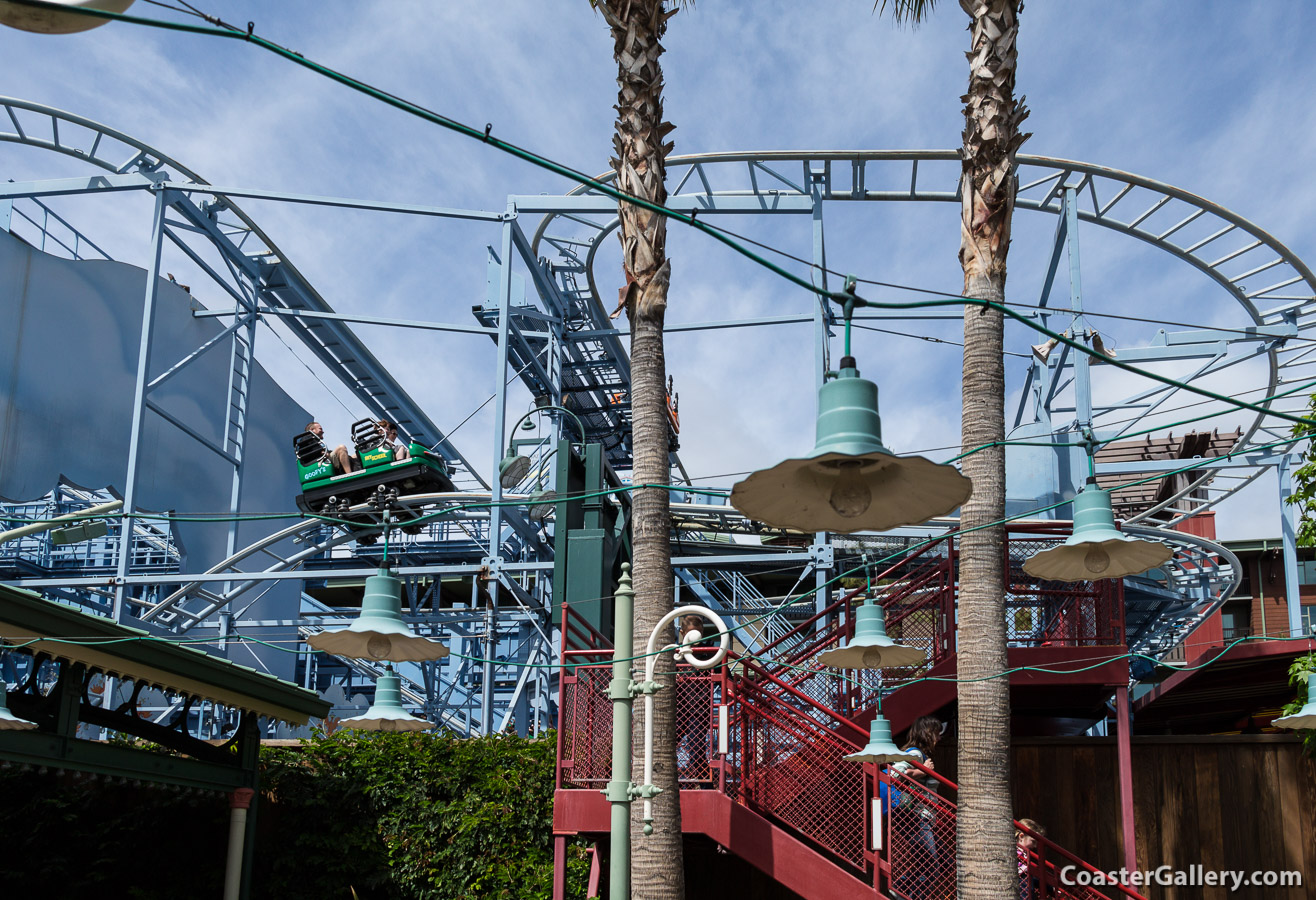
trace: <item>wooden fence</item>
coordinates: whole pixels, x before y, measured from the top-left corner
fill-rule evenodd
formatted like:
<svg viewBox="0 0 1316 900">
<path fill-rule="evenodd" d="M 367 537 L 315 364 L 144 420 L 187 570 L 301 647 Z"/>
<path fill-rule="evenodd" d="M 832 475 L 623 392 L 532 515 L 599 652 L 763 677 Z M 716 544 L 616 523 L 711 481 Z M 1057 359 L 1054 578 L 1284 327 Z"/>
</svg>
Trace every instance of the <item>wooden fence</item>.
<svg viewBox="0 0 1316 900">
<path fill-rule="evenodd" d="M 1132 738 L 1135 823 L 1139 868 L 1151 871 L 1162 865 L 1185 870 L 1197 864 L 1214 870 L 1297 871 L 1304 875 L 1301 888 L 1255 887 L 1232 892 L 1222 887 L 1152 887 L 1142 893 L 1167 900 L 1256 898 L 1290 900 L 1316 898 L 1316 761 L 1302 756 L 1302 745 L 1295 736 L 1266 734 L 1219 736 L 1149 736 Z M 1032 818 L 1043 824 L 1053 841 L 1104 870 L 1117 870 L 1123 865 L 1115 742 L 1113 738 L 1015 738 L 1013 746 L 1013 787 L 1015 816 Z M 953 743 L 933 753 L 939 770 L 957 780 Z"/>
</svg>

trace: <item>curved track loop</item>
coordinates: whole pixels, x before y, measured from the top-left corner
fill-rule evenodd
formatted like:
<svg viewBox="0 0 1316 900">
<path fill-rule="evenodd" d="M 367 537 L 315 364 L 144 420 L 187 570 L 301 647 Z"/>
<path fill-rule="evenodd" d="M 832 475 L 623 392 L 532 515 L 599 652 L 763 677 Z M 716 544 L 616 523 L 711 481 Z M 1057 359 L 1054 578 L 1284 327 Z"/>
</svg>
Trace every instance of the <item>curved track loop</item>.
<svg viewBox="0 0 1316 900">
<path fill-rule="evenodd" d="M 1238 304 L 1244 319 L 1233 328 L 1241 332 L 1256 326 L 1278 326 L 1305 340 L 1286 341 L 1280 337 L 1244 344 L 1208 362 L 1195 377 L 1205 377 L 1264 354 L 1267 374 L 1247 397 L 1269 408 L 1293 414 L 1305 413 L 1308 391 L 1264 401 L 1294 382 L 1316 379 L 1316 345 L 1309 336 L 1316 324 L 1316 275 L 1295 253 L 1255 223 L 1194 193 L 1145 177 L 1080 161 L 1030 155 L 1018 156 L 1018 209 L 1060 216 L 1064 188 L 1073 188 L 1078 200 L 1077 218 L 1155 246 L 1204 274 Z M 729 198 L 754 198 L 764 213 L 788 198 L 806 199 L 816 194 L 822 201 L 959 202 L 957 151 L 911 150 L 905 151 L 737 152 L 673 156 L 668 161 L 669 178 L 677 181 L 668 205 L 679 210 L 702 210 Z M 562 267 L 585 272 L 594 303 L 601 304 L 592 268 L 603 237 L 617 226 L 615 216 L 574 214 L 545 216 L 536 230 L 534 247 L 554 250 Z M 1129 520 L 1170 526 L 1210 507 L 1254 481 L 1261 470 L 1202 470 L 1167 498 Z M 1098 430 L 1128 417 L 1130 399 L 1144 405 L 1144 415 L 1175 406 L 1174 399 L 1193 404 L 1197 414 L 1225 407 L 1202 408 L 1199 397 L 1160 385 L 1093 412 Z M 1258 414 L 1244 427 L 1236 449 L 1244 450 L 1288 437 L 1284 422 Z M 1138 430 L 1136 421 L 1123 425 L 1120 432 Z M 571 193 L 577 196 L 596 193 L 582 187 Z M 612 173 L 602 173 L 598 180 L 611 181 Z"/>
<path fill-rule="evenodd" d="M 242 579 L 243 574 L 252 574 L 239 568 L 242 563 L 253 558 L 266 557 L 274 561 L 261 570 L 263 574 L 293 571 L 307 560 L 317 557 L 343 544 L 384 535 L 385 527 L 381 514 L 367 503 L 352 506 L 348 514 L 369 517 L 377 523 L 372 527 L 346 527 L 314 518 L 303 520 L 266 536 L 241 549 L 203 573 L 207 575 L 234 575 L 234 581 L 221 591 L 213 591 L 206 586 L 212 582 L 193 581 L 183 584 L 163 599 L 143 610 L 139 617 L 144 621 L 155 621 L 178 632 L 185 632 L 234 601 L 238 596 L 263 583 L 263 579 Z M 464 508 L 473 502 L 489 501 L 490 495 L 467 492 L 445 492 L 404 496 L 398 502 L 407 510 L 431 515 L 438 520 L 444 508 Z M 288 540 L 301 545 L 295 552 L 284 556 L 273 549 Z M 506 502 L 529 502 L 529 497 L 503 494 Z M 471 517 L 482 521 L 487 518 L 487 512 L 477 511 Z M 192 598 L 203 602 L 194 608 L 183 605 Z"/>
<path fill-rule="evenodd" d="M 1173 648 L 1233 595 L 1239 584 L 1243 569 L 1237 557 L 1223 545 L 1209 539 L 1168 529 L 1125 524 L 1122 529 L 1126 533 L 1145 539 L 1169 544 L 1175 553 L 1165 570 L 1166 586 L 1184 599 L 1182 603 L 1160 611 L 1159 620 L 1140 634 L 1128 634 L 1129 652 L 1159 657 Z"/>
</svg>

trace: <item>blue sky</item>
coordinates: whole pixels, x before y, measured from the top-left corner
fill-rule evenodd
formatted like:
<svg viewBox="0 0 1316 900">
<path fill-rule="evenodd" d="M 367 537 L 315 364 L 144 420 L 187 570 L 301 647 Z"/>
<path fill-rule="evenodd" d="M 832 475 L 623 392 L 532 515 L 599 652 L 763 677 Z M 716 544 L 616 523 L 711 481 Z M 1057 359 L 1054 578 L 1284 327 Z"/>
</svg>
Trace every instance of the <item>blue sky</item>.
<svg viewBox="0 0 1316 900">
<path fill-rule="evenodd" d="M 1068 2 L 1027 4 L 1021 23 L 1019 85 L 1031 110 L 1024 152 L 1076 159 L 1134 172 L 1196 192 L 1259 223 L 1309 262 L 1316 261 L 1309 165 L 1316 118 L 1309 96 L 1316 66 L 1308 49 L 1316 8 L 1300 2 Z M 508 195 L 564 191 L 563 180 L 400 113 L 244 44 L 117 25 L 58 39 L 0 29 L 3 93 L 63 108 L 120 129 L 171 154 L 214 184 L 500 210 Z M 672 19 L 664 60 L 675 151 L 954 148 L 959 141 L 968 21 L 957 4 L 943 1 L 927 25 L 910 30 L 876 17 L 866 0 L 803 3 L 706 1 Z M 609 31 L 587 2 L 315 2 L 203 4 L 319 61 L 510 140 L 587 172 L 607 169 L 616 86 Z M 483 295 L 485 246 L 498 240 L 491 226 L 243 201 L 244 206 L 338 311 L 464 323 Z M 811 445 L 810 330 L 787 327 L 671 336 L 668 363 L 682 400 L 683 458 L 691 475 L 710 476 L 767 465 Z M 941 290 L 959 290 L 957 210 L 868 205 L 829 213 L 829 260 L 836 269 Z M 866 333 L 856 339 L 862 369 L 881 385 L 886 439 L 900 453 L 957 444 L 959 353 L 953 345 Z M 1242 314 L 1198 273 L 1141 244 L 1082 230 L 1088 308 L 1196 323 L 1241 326 Z M 360 327 L 361 334 L 443 428 L 454 428 L 494 390 L 493 345 L 484 337 Z M 699 236 L 676 229 L 668 242 L 674 265 L 669 321 L 686 322 L 808 311 L 810 298 Z M 61 205 L 117 258 L 141 262 L 147 238 L 147 204 L 120 196 Z M 336 434 L 360 413 L 342 390 L 327 391 L 266 334 L 257 352 L 276 377 Z M 1010 300 L 1035 303 L 1042 255 L 1055 220 L 1019 216 L 1011 259 Z M 1218 524 L 1224 536 L 1278 535 L 1274 483 L 1266 477 L 1224 508 Z M 0 172 L 17 180 L 84 173 L 76 161 L 3 145 Z M 726 221 L 803 256 L 810 250 L 807 221 Z M 454 439 L 469 459 L 486 460 L 498 443 L 487 411 L 463 426 Z M 1146 343 L 1160 326 L 1120 323 L 1107 332 L 1121 348 Z M 902 328 L 954 340 L 959 328 L 906 323 Z M 1017 353 L 1038 339 L 1014 327 L 1006 339 Z M 600 271 L 616 273 L 618 252 L 610 245 Z M 138 15 L 173 15 L 138 2 Z"/>
</svg>

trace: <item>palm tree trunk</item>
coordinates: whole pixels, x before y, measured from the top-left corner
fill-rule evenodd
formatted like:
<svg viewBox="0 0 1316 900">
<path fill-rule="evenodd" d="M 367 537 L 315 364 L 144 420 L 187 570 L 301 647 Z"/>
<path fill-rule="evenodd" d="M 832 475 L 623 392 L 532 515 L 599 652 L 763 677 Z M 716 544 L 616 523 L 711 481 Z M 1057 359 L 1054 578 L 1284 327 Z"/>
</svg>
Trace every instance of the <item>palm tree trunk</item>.
<svg viewBox="0 0 1316 900">
<path fill-rule="evenodd" d="M 619 204 L 624 265 L 627 281 L 622 298 L 631 324 L 631 385 L 633 476 L 634 484 L 666 484 L 670 475 L 663 332 L 670 267 L 665 255 L 666 219 L 646 210 L 623 203 Z M 662 98 L 661 39 L 673 10 L 665 10 L 663 0 L 603 0 L 597 4 L 612 31 L 619 87 L 613 164 L 619 190 L 660 204 L 666 202 L 665 159 L 672 146 L 663 140 L 673 127 L 663 121 Z M 669 653 L 658 658 L 657 679 L 663 686 L 654 702 L 653 783 L 662 791 L 653 801 L 653 834 L 645 836 L 641 827 L 641 803 L 632 807 L 632 894 L 638 900 L 684 900 L 685 891 L 675 736 L 674 664 Z M 642 648 L 659 619 L 673 608 L 669 496 L 667 490 L 650 488 L 633 492 L 632 540 L 636 646 Z M 639 703 L 634 724 L 634 782 L 642 783 L 643 723 Z"/>
<path fill-rule="evenodd" d="M 958 895 L 965 900 L 994 900 L 1017 896 L 1018 882 L 1015 857 L 1010 784 L 1010 703 L 1008 678 L 998 677 L 1007 667 L 1003 526 L 981 528 L 1005 516 L 1005 449 L 998 445 L 964 458 L 963 472 L 973 480 L 974 492 L 961 511 L 959 591 L 959 734 Z M 960 0 L 972 20 L 969 89 L 965 96 L 962 165 L 962 242 L 960 254 L 966 296 L 1003 303 L 1011 220 L 1015 197 L 1014 157 L 1025 138 L 1018 129 L 1028 112 L 1014 96 L 1018 0 Z M 995 310 L 966 308 L 962 396 L 962 440 L 965 451 L 1004 439 L 1003 316 Z"/>
</svg>

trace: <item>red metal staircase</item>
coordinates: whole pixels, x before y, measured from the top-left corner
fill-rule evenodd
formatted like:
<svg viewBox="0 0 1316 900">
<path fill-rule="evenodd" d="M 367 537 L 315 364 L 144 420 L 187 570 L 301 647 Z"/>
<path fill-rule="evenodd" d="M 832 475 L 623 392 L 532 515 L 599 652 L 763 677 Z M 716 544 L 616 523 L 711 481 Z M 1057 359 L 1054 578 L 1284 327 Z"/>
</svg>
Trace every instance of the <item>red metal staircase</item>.
<svg viewBox="0 0 1316 900">
<path fill-rule="evenodd" d="M 715 673 L 680 668 L 677 695 L 683 829 L 709 838 L 807 900 L 892 897 L 949 898 L 955 893 L 955 785 L 926 769 L 919 775 L 939 788 L 842 758 L 862 747 L 878 700 L 877 672 L 847 673 L 847 680 L 817 664 L 817 654 L 845 639 L 852 630 L 853 594 L 843 597 L 753 657 L 732 656 Z M 568 611 L 564 611 L 555 835 L 608 833 L 608 808 L 600 792 L 610 778 L 612 709 L 607 694 L 611 652 L 605 640 Z M 900 558 L 876 579 L 892 636 L 929 651 L 929 663 L 918 669 L 884 670 L 883 686 L 906 684 L 881 702 L 896 730 L 955 699 L 954 682 L 913 681 L 931 672 L 954 674 L 955 549 L 952 535 Z M 1040 585 L 1027 579 L 1014 561 L 1007 601 L 1012 641 L 1019 651 L 1055 655 L 1058 648 L 1122 647 L 1118 587 Z M 1066 887 L 1058 875 L 1066 865 L 1093 873 L 1096 869 L 1042 839 L 1042 854 L 1030 858 L 1020 882 L 1032 887 L 1032 898 L 1139 898 L 1127 888 Z M 877 785 L 892 781 L 908 802 L 884 810 Z"/>
</svg>

